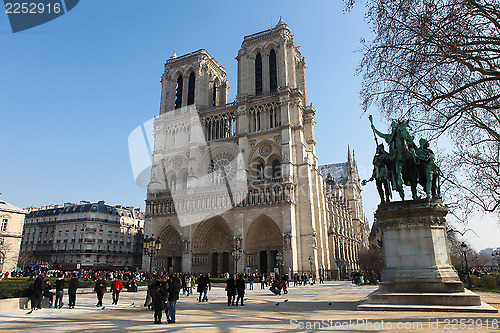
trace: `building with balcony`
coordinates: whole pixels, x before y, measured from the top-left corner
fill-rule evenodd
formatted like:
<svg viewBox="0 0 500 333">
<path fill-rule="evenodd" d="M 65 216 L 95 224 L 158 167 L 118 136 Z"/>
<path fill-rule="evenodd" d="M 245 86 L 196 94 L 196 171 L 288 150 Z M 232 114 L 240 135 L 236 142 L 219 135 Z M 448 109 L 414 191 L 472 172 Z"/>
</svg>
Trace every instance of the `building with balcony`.
<svg viewBox="0 0 500 333">
<path fill-rule="evenodd" d="M 24 220 L 26 212 L 0 199 L 0 272 L 11 272 L 17 268 L 17 265 L 22 234 Z"/>
<path fill-rule="evenodd" d="M 348 162 L 319 169 L 314 130 L 316 109 L 308 102 L 304 59 L 287 25 L 281 19 L 275 27 L 261 32 L 245 36 L 237 56 L 238 80 L 236 101 L 228 103 L 228 84 L 225 69 L 204 49 L 181 56 L 174 55 L 165 63 L 159 116 L 154 121 L 154 152 L 146 203 L 145 234 L 161 238 L 163 248 L 153 262 L 154 269 L 219 274 L 227 272 L 312 272 L 336 277 L 342 275 L 346 277 L 358 267 L 357 250 L 366 244 L 368 231 L 363 211 L 360 183 L 355 160 L 348 152 Z M 343 171 L 327 179 L 329 168 Z M 143 266 L 149 268 L 149 259 L 144 257 Z"/>
<path fill-rule="evenodd" d="M 106 205 L 102 200 L 96 204 L 81 200 L 80 204 L 66 203 L 64 205 L 46 206 L 39 208 L 32 207 L 28 208 L 22 238 L 21 251 L 32 254 L 34 261 L 47 263 L 56 269 L 71 270 L 80 267 L 84 269 L 133 269 L 140 268 L 142 264 L 142 243 L 144 223 L 144 213 L 138 208 Z"/>
</svg>

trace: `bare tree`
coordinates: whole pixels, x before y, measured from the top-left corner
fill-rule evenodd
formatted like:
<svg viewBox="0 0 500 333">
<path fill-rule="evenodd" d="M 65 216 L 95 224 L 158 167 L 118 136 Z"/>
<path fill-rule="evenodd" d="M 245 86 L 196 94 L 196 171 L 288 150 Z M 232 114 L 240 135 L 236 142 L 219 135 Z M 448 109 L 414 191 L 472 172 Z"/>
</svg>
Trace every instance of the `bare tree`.
<svg viewBox="0 0 500 333">
<path fill-rule="evenodd" d="M 500 213 L 500 4 L 500 0 L 364 0 L 368 10 L 366 17 L 374 33 L 373 41 L 363 41 L 363 57 L 359 70 L 363 77 L 363 86 L 361 92 L 362 104 L 365 111 L 375 105 L 387 119 L 410 119 L 414 127 L 431 140 L 444 136 L 453 143 L 446 171 L 456 190 L 453 194 L 458 202 L 463 203 L 464 199 L 475 208 L 479 207 L 486 212 Z M 345 0 L 348 10 L 355 0 Z"/>
<path fill-rule="evenodd" d="M 373 246 L 368 248 L 361 248 L 359 251 L 358 258 L 361 270 L 368 273 L 372 272 L 378 276 L 380 276 L 381 272 L 384 267 L 384 261 L 383 257 L 382 248 Z"/>
<path fill-rule="evenodd" d="M 5 260 L 8 258 L 10 253 L 11 253 L 11 249 L 9 245 L 5 240 L 0 238 L 0 272 L 3 271 L 3 267 L 5 263 Z"/>
<path fill-rule="evenodd" d="M 33 265 L 37 262 L 36 261 L 32 253 L 33 252 L 26 251 L 22 251 L 19 253 L 18 262 L 18 267 L 22 268 L 23 269 L 28 265 Z"/>
</svg>

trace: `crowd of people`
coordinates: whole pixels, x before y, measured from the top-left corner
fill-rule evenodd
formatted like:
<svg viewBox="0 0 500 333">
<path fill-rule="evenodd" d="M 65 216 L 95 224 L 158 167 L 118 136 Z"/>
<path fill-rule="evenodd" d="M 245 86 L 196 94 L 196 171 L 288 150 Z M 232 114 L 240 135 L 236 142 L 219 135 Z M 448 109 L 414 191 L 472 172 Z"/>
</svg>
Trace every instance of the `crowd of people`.
<svg viewBox="0 0 500 333">
<path fill-rule="evenodd" d="M 154 311 L 154 324 L 162 324 L 162 314 L 164 310 L 167 323 L 176 323 L 176 304 L 181 293 L 188 296 L 196 294 L 199 303 L 207 302 L 214 278 L 207 274 L 177 273 L 157 273 L 121 271 L 98 271 L 82 270 L 73 272 L 67 271 L 48 270 L 44 272 L 39 271 L 23 272 L 10 277 L 26 276 L 33 280 L 29 287 L 32 310 L 42 309 L 42 300 L 46 297 L 49 308 L 61 309 L 64 305 L 63 298 L 67 288 L 68 298 L 68 307 L 73 309 L 76 305 L 76 297 L 77 291 L 82 281 L 91 281 L 97 300 L 96 307 L 103 307 L 103 299 L 108 290 L 109 285 L 108 281 L 112 281 L 109 290 L 112 295 L 112 305 L 118 304 L 120 295 L 123 290 L 137 291 L 137 281 L 147 281 L 147 292 L 144 306 Z M 248 290 L 254 290 L 254 283 L 260 283 L 260 289 L 268 289 L 276 295 L 286 294 L 292 280 L 295 287 L 315 284 L 317 280 L 315 274 L 294 274 L 290 280 L 288 274 L 279 275 L 274 273 L 262 274 L 242 274 L 236 275 L 224 273 L 215 281 L 219 283 L 224 282 L 228 306 L 245 306 L 245 293 L 248 285 Z M 324 282 L 320 277 L 319 282 Z M 51 282 L 55 277 L 56 281 Z"/>
</svg>

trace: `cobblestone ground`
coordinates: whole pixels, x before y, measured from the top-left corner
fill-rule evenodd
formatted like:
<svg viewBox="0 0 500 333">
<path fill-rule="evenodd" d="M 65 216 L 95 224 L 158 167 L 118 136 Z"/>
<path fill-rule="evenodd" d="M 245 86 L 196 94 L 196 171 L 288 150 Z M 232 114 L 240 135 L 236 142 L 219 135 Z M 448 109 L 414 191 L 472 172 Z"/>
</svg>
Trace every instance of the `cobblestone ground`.
<svg viewBox="0 0 500 333">
<path fill-rule="evenodd" d="M 328 282 L 322 285 L 291 287 L 288 295 L 275 296 L 267 290 L 261 290 L 259 285 L 255 284 L 255 290 L 247 290 L 245 307 L 227 307 L 224 289 L 218 287 L 209 292 L 209 303 L 198 303 L 195 296 L 182 296 L 177 305 L 177 323 L 171 324 L 153 325 L 153 312 L 143 307 L 145 292 L 133 293 L 122 293 L 119 305 L 111 305 L 111 294 L 105 294 L 104 309 L 94 307 L 96 299 L 94 294 L 78 295 L 76 309 L 44 309 L 28 314 L 26 310 L 18 310 L 0 314 L 0 331 L 11 332 L 33 331 L 38 332 L 151 332 L 172 331 L 217 332 L 265 331 L 278 332 L 291 330 L 296 331 L 315 331 L 322 330 L 334 332 L 396 332 L 409 331 L 416 332 L 463 331 L 500 332 L 500 316 L 496 314 L 407 312 L 356 311 L 356 307 L 377 287 L 371 286 L 358 287 L 348 282 Z M 500 295 L 491 293 L 479 293 L 483 300 L 500 310 Z"/>
</svg>

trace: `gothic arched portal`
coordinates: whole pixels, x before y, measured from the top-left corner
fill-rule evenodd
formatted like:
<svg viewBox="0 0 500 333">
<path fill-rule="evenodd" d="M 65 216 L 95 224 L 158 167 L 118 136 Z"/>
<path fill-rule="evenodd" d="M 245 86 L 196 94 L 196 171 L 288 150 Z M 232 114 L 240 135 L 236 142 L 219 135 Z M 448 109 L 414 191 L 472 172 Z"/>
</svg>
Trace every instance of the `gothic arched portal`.
<svg viewBox="0 0 500 333">
<path fill-rule="evenodd" d="M 229 225 L 221 217 L 217 216 L 200 223 L 196 229 L 192 241 L 192 251 L 193 255 L 192 264 L 192 271 L 200 273 L 210 272 L 212 276 L 219 276 L 220 274 L 232 271 L 234 266 L 231 254 L 234 244 L 233 237 L 233 233 Z"/>
<path fill-rule="evenodd" d="M 182 272 L 182 241 L 180 236 L 176 229 L 169 224 L 161 233 L 159 237 L 162 243 L 162 247 L 157 257 L 155 258 L 156 262 L 156 268 L 161 271 L 167 271 Z"/>
<path fill-rule="evenodd" d="M 245 250 L 247 254 L 247 267 L 254 269 L 261 273 L 265 273 L 274 271 L 274 268 L 277 267 L 276 255 L 283 250 L 283 240 L 281 231 L 277 224 L 268 216 L 261 216 L 252 223 L 247 232 L 247 235 L 245 239 Z"/>
</svg>

